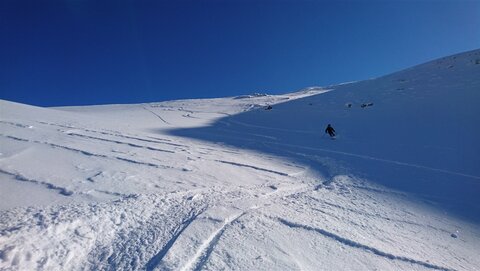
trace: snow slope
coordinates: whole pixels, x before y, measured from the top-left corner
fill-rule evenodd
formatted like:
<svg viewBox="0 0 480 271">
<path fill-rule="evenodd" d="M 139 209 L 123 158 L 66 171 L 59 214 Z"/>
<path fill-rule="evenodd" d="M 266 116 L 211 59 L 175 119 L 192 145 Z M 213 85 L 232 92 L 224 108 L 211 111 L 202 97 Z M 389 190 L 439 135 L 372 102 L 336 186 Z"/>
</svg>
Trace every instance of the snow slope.
<svg viewBox="0 0 480 271">
<path fill-rule="evenodd" d="M 40 108 L 0 100 L 0 270 L 373 270 L 476 270 L 480 268 L 479 192 L 480 188 L 479 156 L 480 116 L 476 103 L 480 97 L 480 49 L 434 61 L 376 79 L 321 88 L 316 87 L 285 95 L 250 95 L 228 98 L 175 101 L 149 104 L 51 108 Z M 328 139 L 322 130 L 330 122 L 339 134 L 335 140 Z M 273 105 L 273 110 L 264 110 L 266 105 Z M 364 102 L 374 106 L 361 107 Z"/>
<path fill-rule="evenodd" d="M 417 194 L 422 198 L 434 201 L 451 212 L 474 219 L 480 220 L 480 207 L 478 199 L 478 183 L 480 179 L 480 143 L 480 112 L 478 104 L 480 100 L 480 64 L 476 64 L 480 56 L 479 50 L 437 60 L 377 79 L 329 87 L 334 91 L 277 105 L 272 111 L 255 110 L 225 118 L 211 126 L 189 129 L 176 129 L 171 133 L 210 141 L 217 134 L 218 139 L 233 146 L 248 148 L 286 157 L 309 161 L 323 173 L 329 175 L 337 174 L 336 169 L 324 169 L 324 164 L 318 164 L 312 156 L 318 155 L 331 158 L 343 164 L 356 174 L 386 186 Z M 324 130 L 328 123 L 332 124 L 338 133 L 339 140 L 325 142 Z M 247 133 L 261 134 L 266 140 Z M 373 102 L 373 106 L 364 107 L 360 105 Z M 254 146 L 244 143 L 249 140 L 255 142 Z M 228 134 L 243 139 L 229 138 Z M 268 146 L 260 146 L 260 142 Z"/>
</svg>

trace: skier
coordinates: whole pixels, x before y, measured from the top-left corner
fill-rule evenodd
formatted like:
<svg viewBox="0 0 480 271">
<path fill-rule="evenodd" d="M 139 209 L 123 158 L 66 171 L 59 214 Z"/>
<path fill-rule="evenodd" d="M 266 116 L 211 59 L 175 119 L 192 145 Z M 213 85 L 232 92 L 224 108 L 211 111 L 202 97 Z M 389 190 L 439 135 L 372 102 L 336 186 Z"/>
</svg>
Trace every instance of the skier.
<svg viewBox="0 0 480 271">
<path fill-rule="evenodd" d="M 332 138 L 335 137 L 335 131 L 333 127 L 332 128 L 331 124 L 328 124 L 327 128 L 325 129 L 325 133 L 328 133 Z"/>
</svg>

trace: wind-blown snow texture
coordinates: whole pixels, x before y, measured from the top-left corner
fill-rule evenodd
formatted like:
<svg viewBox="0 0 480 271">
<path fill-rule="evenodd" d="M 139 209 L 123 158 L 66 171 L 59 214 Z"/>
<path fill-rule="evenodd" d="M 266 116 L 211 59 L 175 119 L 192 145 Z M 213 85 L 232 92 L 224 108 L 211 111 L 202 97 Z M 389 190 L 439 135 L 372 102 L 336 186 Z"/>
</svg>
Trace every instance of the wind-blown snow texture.
<svg viewBox="0 0 480 271">
<path fill-rule="evenodd" d="M 205 100 L 184 100 L 149 104 L 54 108 L 40 108 L 0 100 L 0 270 L 204 270 L 480 270 L 480 198 L 480 125 L 480 49 L 434 61 L 380 78 L 321 88 L 315 87 L 290 94 L 273 96 L 261 94 Z M 330 122 L 339 133 L 335 140 L 330 140 L 323 130 Z M 273 105 L 273 110 L 265 110 L 265 105 Z"/>
</svg>

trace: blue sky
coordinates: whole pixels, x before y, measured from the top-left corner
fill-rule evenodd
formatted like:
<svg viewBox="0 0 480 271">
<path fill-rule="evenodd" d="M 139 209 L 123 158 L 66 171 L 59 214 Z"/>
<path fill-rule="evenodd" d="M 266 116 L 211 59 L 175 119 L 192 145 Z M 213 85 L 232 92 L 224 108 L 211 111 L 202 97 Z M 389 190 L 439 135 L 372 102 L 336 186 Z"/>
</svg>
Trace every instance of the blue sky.
<svg viewBox="0 0 480 271">
<path fill-rule="evenodd" d="M 40 1 L 2 0 L 0 7 L 0 98 L 35 105 L 46 106 L 149 102 L 187 98 L 220 97 L 257 92 L 284 93 L 315 85 L 326 85 L 381 76 L 423 62 L 447 55 L 480 48 L 480 1 L 284 1 L 68 1 Z"/>
</svg>

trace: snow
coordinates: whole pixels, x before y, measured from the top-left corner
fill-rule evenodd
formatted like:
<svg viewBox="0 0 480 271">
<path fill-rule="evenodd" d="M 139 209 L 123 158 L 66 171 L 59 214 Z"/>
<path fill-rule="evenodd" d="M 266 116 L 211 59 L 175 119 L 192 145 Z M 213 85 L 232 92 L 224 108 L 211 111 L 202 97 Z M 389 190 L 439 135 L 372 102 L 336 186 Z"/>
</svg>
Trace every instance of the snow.
<svg viewBox="0 0 480 271">
<path fill-rule="evenodd" d="M 480 201 L 480 143 L 480 114 L 478 107 L 480 84 L 480 49 L 437 60 L 379 78 L 327 87 L 313 87 L 282 95 L 255 94 L 223 98 L 173 101 L 147 104 L 41 108 L 0 100 L 0 270 L 374 270 L 480 270 Z M 338 133 L 336 140 L 330 140 L 323 131 L 330 122 Z M 273 110 L 264 110 L 270 104 Z"/>
</svg>

